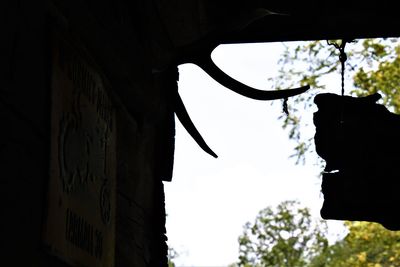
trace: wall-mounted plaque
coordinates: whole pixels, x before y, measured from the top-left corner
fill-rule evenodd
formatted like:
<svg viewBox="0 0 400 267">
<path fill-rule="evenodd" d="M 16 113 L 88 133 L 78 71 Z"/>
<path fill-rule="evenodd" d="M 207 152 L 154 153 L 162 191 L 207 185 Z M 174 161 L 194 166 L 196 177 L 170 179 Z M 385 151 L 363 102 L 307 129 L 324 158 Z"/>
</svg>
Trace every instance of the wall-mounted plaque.
<svg viewBox="0 0 400 267">
<path fill-rule="evenodd" d="M 52 92 L 50 172 L 47 205 L 47 214 L 44 227 L 44 241 L 49 251 L 74 266 L 101 267 L 114 267 L 116 180 L 116 137 L 115 116 L 112 102 L 107 91 L 105 80 L 84 55 L 82 51 L 61 38 L 54 38 L 53 47 L 51 88 Z"/>
</svg>

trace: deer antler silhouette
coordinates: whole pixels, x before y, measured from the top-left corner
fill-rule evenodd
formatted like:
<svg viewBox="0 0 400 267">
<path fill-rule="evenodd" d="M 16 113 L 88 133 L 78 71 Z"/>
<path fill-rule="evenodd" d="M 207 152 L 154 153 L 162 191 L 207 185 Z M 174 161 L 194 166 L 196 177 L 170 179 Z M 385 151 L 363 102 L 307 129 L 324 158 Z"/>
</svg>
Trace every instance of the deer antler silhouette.
<svg viewBox="0 0 400 267">
<path fill-rule="evenodd" d="M 211 57 L 212 51 L 219 45 L 212 41 L 212 36 L 210 40 L 204 40 L 201 42 L 194 45 L 181 48 L 179 52 L 180 57 L 177 58 L 177 65 L 187 63 L 191 63 L 197 65 L 216 81 L 228 89 L 243 96 L 253 99 L 264 101 L 280 99 L 285 99 L 305 92 L 311 87 L 308 85 L 292 89 L 266 91 L 253 88 L 242 83 L 233 78 L 220 69 L 213 61 Z M 191 120 L 181 99 L 177 91 L 175 98 L 175 113 L 182 124 L 187 131 L 203 150 L 214 157 L 218 156 L 211 150 L 202 137 Z"/>
<path fill-rule="evenodd" d="M 192 63 L 198 66 L 206 72 L 211 77 L 216 81 L 228 89 L 232 90 L 232 91 L 241 95 L 252 99 L 266 101 L 271 100 L 282 99 L 290 97 L 306 92 L 310 87 L 309 85 L 292 89 L 268 91 L 261 90 L 253 88 L 242 83 L 231 77 L 221 70 L 213 61 L 211 57 L 211 53 L 214 48 L 210 49 L 206 49 L 206 52 L 189 57 L 182 61 L 181 63 Z M 199 132 L 196 128 L 191 119 L 178 92 L 176 92 L 175 99 L 175 113 L 186 130 L 203 150 L 207 153 L 216 158 L 217 156 L 206 143 Z"/>
</svg>

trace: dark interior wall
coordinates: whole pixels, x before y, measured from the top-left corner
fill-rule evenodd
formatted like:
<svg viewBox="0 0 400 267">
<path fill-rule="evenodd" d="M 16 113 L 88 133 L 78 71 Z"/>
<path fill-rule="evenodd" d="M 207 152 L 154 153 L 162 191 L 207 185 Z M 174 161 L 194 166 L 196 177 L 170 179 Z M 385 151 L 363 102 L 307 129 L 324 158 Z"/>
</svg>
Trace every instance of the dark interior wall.
<svg viewBox="0 0 400 267">
<path fill-rule="evenodd" d="M 163 104 L 157 105 L 160 113 L 159 121 L 147 120 L 138 120 L 128 114 L 126 108 L 121 105 L 117 114 L 117 124 L 118 144 L 117 148 L 118 172 L 118 178 L 116 246 L 116 266 L 163 266 L 166 262 L 167 251 L 165 221 L 166 220 L 164 191 L 161 179 L 169 177 L 164 174 L 172 173 L 174 137 L 175 132 L 174 123 L 174 115 L 170 105 Z M 166 95 L 165 91 L 176 90 L 175 70 L 171 70 L 172 74 L 168 72 L 155 75 L 152 85 L 167 102 L 170 97 Z"/>
<path fill-rule="evenodd" d="M 46 217 L 47 187 L 49 179 L 50 127 L 51 32 L 56 29 L 69 34 L 81 44 L 110 83 L 117 113 L 117 201 L 115 266 L 162 266 L 166 264 L 167 248 L 166 244 L 164 196 L 162 180 L 170 180 L 172 175 L 174 127 L 174 116 L 168 92 L 176 89 L 177 69 L 164 63 L 160 69 L 153 68 L 155 62 L 168 61 L 168 53 L 153 53 L 153 47 L 163 47 L 160 40 L 155 43 L 151 33 L 158 30 L 158 25 L 145 22 L 152 19 L 151 5 L 146 1 L 68 1 L 38 2 L 22 1 L 0 1 L 2 41 L 0 45 L 0 119 L 2 123 L 0 138 L 0 199 L 3 208 L 1 228 L 3 261 L 15 266 L 68 266 L 64 262 L 46 252 L 42 240 L 43 221 Z"/>
<path fill-rule="evenodd" d="M 1 235 L 2 239 L 2 256 L 5 262 L 14 263 L 13 267 L 25 265 L 38 266 L 43 262 L 40 246 L 42 220 L 44 213 L 44 202 L 48 177 L 49 139 L 49 87 L 47 59 L 47 48 L 44 6 L 30 1 L 1 1 L 0 6 L 1 28 L 2 36 L 0 44 L 0 77 L 1 81 L 0 92 L 0 119 L 1 123 L 0 154 L 0 190 L 2 209 Z"/>
</svg>

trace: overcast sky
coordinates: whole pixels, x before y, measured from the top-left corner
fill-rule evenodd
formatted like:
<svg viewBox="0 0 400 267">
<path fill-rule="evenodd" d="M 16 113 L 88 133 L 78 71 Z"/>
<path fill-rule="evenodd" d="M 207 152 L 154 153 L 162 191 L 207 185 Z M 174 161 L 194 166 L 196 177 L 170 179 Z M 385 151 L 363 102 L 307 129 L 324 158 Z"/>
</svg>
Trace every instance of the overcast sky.
<svg viewBox="0 0 400 267">
<path fill-rule="evenodd" d="M 253 222 L 258 212 L 268 206 L 275 206 L 283 200 L 297 200 L 311 209 L 314 216 L 318 218 L 323 199 L 320 190 L 319 167 L 315 165 L 318 155 L 313 155 L 308 158 L 306 165 L 296 165 L 295 160 L 288 157 L 294 153 L 294 143 L 288 139 L 288 135 L 277 118 L 282 114 L 282 107 L 279 100 L 274 104 L 248 99 L 236 94 L 221 86 L 194 64 L 180 65 L 179 92 L 194 123 L 208 144 L 219 157 L 215 159 L 201 150 L 177 120 L 175 161 L 173 181 L 165 184 L 166 198 L 168 244 L 178 252 L 179 256 L 175 261 L 178 266 L 226 266 L 238 260 L 238 236 L 242 233 L 243 225 L 248 221 Z M 218 47 L 213 54 L 214 61 L 227 73 L 241 82 L 259 89 L 270 89 L 268 78 L 276 76 L 278 68 L 277 62 L 283 50 L 283 44 L 278 43 L 262 44 L 228 45 Z M 304 111 L 303 118 L 309 125 L 301 130 L 307 135 L 312 136 L 315 130 L 311 120 L 315 107 Z M 342 234 L 341 222 L 329 222 L 332 235 Z"/>
</svg>

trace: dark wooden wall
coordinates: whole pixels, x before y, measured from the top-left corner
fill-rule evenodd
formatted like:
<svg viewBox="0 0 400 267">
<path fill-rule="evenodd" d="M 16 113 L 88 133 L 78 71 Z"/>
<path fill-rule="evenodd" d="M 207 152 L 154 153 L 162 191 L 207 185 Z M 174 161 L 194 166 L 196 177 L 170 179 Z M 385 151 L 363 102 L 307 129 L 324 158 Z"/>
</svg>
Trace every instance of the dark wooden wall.
<svg viewBox="0 0 400 267">
<path fill-rule="evenodd" d="M 117 116 L 117 197 L 115 266 L 162 266 L 166 264 L 167 250 L 165 230 L 165 214 L 163 180 L 171 180 L 172 174 L 174 139 L 174 116 L 168 92 L 176 90 L 177 69 L 175 65 L 161 64 L 157 71 L 153 63 L 164 57 L 163 53 L 155 55 L 153 50 L 157 27 L 147 21 L 154 20 L 151 5 L 148 1 L 22 1 L 1 1 L 0 6 L 0 20 L 2 37 L 0 44 L 0 182 L 2 262 L 10 266 L 68 266 L 64 262 L 46 251 L 42 241 L 43 224 L 46 217 L 50 154 L 51 76 L 51 37 L 54 30 L 66 35 L 77 41 L 88 54 L 110 84 Z"/>
</svg>

